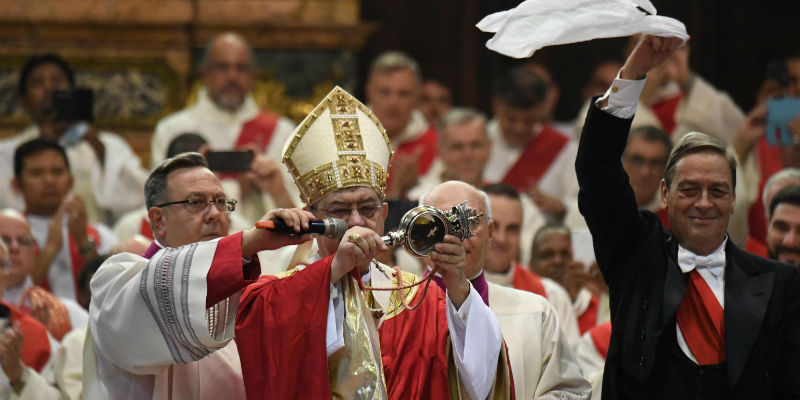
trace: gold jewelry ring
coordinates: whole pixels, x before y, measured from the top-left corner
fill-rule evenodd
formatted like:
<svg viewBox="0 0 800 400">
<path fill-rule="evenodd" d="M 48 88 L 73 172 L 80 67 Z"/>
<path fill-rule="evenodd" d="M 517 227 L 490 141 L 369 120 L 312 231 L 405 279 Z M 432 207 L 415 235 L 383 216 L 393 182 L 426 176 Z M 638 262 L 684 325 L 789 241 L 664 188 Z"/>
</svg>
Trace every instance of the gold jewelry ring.
<svg viewBox="0 0 800 400">
<path fill-rule="evenodd" d="M 357 243 L 360 237 L 360 235 L 356 233 L 350 233 L 348 236 L 348 241 L 350 241 L 352 243 Z"/>
</svg>

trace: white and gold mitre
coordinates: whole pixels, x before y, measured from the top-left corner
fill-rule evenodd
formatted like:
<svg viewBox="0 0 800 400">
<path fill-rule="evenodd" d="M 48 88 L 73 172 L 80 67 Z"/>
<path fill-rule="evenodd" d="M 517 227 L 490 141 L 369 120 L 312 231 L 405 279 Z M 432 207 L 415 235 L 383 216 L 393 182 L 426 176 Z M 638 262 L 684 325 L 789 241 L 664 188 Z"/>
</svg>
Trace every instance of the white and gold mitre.
<svg viewBox="0 0 800 400">
<path fill-rule="evenodd" d="M 303 201 L 308 205 L 312 205 L 328 193 L 339 189 L 357 186 L 371 187 L 383 196 L 385 190 L 388 167 L 392 154 L 391 144 L 384 128 L 375 115 L 363 104 L 343 89 L 337 86 L 329 93 L 301 123 L 284 145 L 282 161 L 287 167 L 294 180 Z"/>
</svg>

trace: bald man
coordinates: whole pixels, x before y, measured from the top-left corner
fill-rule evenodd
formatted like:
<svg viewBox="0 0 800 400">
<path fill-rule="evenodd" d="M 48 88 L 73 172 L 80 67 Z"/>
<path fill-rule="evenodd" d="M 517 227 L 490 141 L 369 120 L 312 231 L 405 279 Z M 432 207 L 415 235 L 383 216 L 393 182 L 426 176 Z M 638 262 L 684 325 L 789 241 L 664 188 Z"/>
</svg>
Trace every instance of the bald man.
<svg viewBox="0 0 800 400">
<path fill-rule="evenodd" d="M 290 120 L 272 112 L 259 109 L 250 93 L 253 88 L 256 68 L 254 64 L 252 50 L 244 38 L 234 33 L 224 33 L 212 39 L 207 47 L 200 69 L 203 87 L 198 93 L 196 103 L 162 119 L 157 125 L 151 142 L 151 162 L 154 167 L 166 158 L 170 143 L 181 134 L 196 133 L 204 139 L 211 151 L 252 150 L 256 155 L 249 171 L 225 175 L 222 180 L 226 193 L 240 200 L 236 213 L 251 221 L 256 220 L 272 208 L 292 208 L 297 196 L 289 177 L 279 165 L 283 144 L 296 127 Z"/>
<path fill-rule="evenodd" d="M 544 297 L 528 292 L 489 283 L 485 279 L 483 270 L 490 256 L 489 249 L 495 229 L 491 219 L 491 208 L 487 194 L 461 181 L 449 181 L 438 185 L 420 199 L 420 203 L 446 210 L 466 200 L 468 206 L 485 214 L 478 223 L 470 227 L 476 236 L 463 241 L 466 254 L 464 273 L 498 319 L 503 337 L 507 345 L 516 398 L 523 399 L 557 398 L 562 399 L 587 399 L 590 394 L 589 384 L 584 379 L 564 335 L 560 329 L 557 313 Z"/>
<path fill-rule="evenodd" d="M 51 341 L 44 326 L 12 305 L 0 299 L 0 399 L 61 399 L 59 392 L 53 385 L 52 378 L 49 382 L 39 373 L 49 367 L 51 352 L 56 343 Z M 23 243 L 34 243 L 31 234 L 19 236 L 2 233 L 0 243 L 0 297 L 4 294 L 10 272 L 15 266 L 12 256 Z"/>
</svg>

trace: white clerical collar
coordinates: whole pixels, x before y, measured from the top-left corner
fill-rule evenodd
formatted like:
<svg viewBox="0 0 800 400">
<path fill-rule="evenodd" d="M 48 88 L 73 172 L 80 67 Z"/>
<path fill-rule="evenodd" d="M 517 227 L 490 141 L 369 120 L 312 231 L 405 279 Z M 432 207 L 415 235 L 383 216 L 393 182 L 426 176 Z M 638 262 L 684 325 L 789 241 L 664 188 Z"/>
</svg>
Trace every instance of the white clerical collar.
<svg viewBox="0 0 800 400">
<path fill-rule="evenodd" d="M 512 287 L 513 283 L 514 271 L 515 267 L 513 261 L 507 271 L 499 273 L 494 272 L 484 269 L 484 272 L 486 280 L 492 283 L 507 287 Z"/>
<path fill-rule="evenodd" d="M 683 273 L 687 273 L 697 268 L 707 267 L 716 277 L 720 274 L 724 268 L 725 262 L 725 246 L 728 239 L 727 234 L 725 238 L 715 251 L 705 256 L 700 256 L 685 248 L 679 244 L 678 253 L 678 264 Z"/>
</svg>

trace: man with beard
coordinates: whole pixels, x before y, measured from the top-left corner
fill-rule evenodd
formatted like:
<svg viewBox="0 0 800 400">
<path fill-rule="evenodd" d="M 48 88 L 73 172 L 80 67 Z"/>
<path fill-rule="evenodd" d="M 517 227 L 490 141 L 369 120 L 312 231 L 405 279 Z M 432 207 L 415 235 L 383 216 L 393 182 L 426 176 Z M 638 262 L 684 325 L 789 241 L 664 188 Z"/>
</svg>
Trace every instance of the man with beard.
<svg viewBox="0 0 800 400">
<path fill-rule="evenodd" d="M 249 150 L 266 157 L 255 157 L 249 171 L 221 176 L 226 193 L 241 200 L 236 212 L 251 221 L 258 219 L 268 210 L 278 207 L 293 208 L 295 194 L 288 176 L 284 174 L 277 161 L 281 156 L 282 145 L 294 129 L 294 123 L 268 110 L 260 110 L 250 93 L 253 88 L 255 71 L 252 51 L 245 39 L 235 33 L 224 33 L 212 39 L 206 49 L 201 68 L 204 88 L 199 91 L 197 103 L 159 121 L 152 138 L 151 151 L 151 164 L 156 167 L 166 157 L 170 143 L 179 135 L 192 132 L 200 135 L 207 143 L 211 151 Z"/>
<path fill-rule="evenodd" d="M 782 189 L 773 197 L 769 207 L 769 216 L 767 238 L 767 244 L 769 257 L 795 266 L 800 266 L 800 185 L 791 185 Z"/>
</svg>

